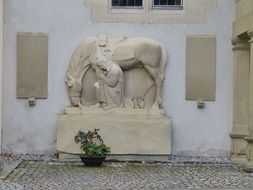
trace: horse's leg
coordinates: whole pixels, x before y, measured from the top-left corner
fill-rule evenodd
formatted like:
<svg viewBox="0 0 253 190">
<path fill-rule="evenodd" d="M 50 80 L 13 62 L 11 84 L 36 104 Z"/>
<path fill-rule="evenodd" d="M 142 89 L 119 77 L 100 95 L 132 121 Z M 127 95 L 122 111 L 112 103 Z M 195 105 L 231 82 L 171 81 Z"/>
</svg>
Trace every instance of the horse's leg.
<svg viewBox="0 0 253 190">
<path fill-rule="evenodd" d="M 162 101 L 162 96 L 161 98 L 162 94 L 162 81 L 160 81 L 159 78 L 156 82 L 157 86 L 157 91 L 156 102 L 160 110 L 161 109 L 163 108 Z"/>
<path fill-rule="evenodd" d="M 162 107 L 162 100 L 161 96 L 162 86 L 162 81 L 163 81 L 159 75 L 159 71 L 158 68 L 148 67 L 150 66 L 144 65 L 144 67 L 148 72 L 154 81 L 156 85 L 156 97 L 155 102 L 160 110 Z"/>
</svg>

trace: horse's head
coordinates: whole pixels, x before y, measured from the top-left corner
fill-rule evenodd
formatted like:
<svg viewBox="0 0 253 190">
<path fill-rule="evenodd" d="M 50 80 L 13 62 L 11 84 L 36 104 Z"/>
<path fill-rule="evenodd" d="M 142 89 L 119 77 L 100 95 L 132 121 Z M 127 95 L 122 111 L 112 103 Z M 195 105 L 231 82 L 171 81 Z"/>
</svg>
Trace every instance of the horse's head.
<svg viewBox="0 0 253 190">
<path fill-rule="evenodd" d="M 80 101 L 81 93 L 81 87 L 82 89 L 80 82 L 79 82 L 73 77 L 67 74 L 65 80 L 66 84 L 68 88 L 69 95 L 71 102 L 74 106 L 79 106 L 81 99 Z"/>
</svg>

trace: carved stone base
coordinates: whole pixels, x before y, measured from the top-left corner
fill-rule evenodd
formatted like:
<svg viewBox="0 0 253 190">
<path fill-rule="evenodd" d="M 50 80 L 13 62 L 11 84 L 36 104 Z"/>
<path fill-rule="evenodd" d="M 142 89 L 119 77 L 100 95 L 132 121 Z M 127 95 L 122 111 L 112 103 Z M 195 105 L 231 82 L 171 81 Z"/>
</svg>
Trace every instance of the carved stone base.
<svg viewBox="0 0 253 190">
<path fill-rule="evenodd" d="M 245 135 L 230 134 L 232 140 L 231 147 L 231 160 L 235 163 L 246 163 L 247 161 L 246 151 L 247 143 L 244 138 L 247 136 Z"/>
<path fill-rule="evenodd" d="M 115 109 L 111 111 L 106 111 L 96 108 L 67 108 L 64 115 L 58 115 L 57 124 L 57 150 L 62 153 L 77 154 L 81 153 L 80 150 L 79 145 L 75 144 L 74 139 L 75 134 L 81 129 L 85 130 L 99 128 L 101 136 L 104 138 L 105 144 L 111 147 L 112 154 L 134 154 L 157 155 L 166 155 L 171 154 L 171 120 L 165 116 L 163 114 L 160 109 L 153 109 L 148 112 L 143 109 Z"/>
<path fill-rule="evenodd" d="M 244 168 L 244 171 L 249 173 L 253 173 L 253 137 L 245 137 L 245 139 L 248 143 L 247 148 L 247 157 L 249 162 L 248 163 Z"/>
<path fill-rule="evenodd" d="M 253 173 L 253 164 L 248 164 L 244 166 L 243 170 L 248 173 Z"/>
</svg>

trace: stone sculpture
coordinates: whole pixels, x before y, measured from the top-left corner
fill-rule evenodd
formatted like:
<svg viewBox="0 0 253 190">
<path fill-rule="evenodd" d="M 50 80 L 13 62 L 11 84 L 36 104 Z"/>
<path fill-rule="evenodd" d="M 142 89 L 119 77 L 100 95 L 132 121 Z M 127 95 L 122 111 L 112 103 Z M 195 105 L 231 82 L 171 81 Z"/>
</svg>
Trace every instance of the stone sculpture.
<svg viewBox="0 0 253 190">
<path fill-rule="evenodd" d="M 166 52 L 159 42 L 148 38 L 131 38 L 109 39 L 105 36 L 100 36 L 87 39 L 77 47 L 72 56 L 66 75 L 66 82 L 70 99 L 72 103 L 73 107 L 66 107 L 63 114 L 58 115 L 57 120 L 57 150 L 61 153 L 80 154 L 80 147 L 74 143 L 73 138 L 77 131 L 82 130 L 92 130 L 98 127 L 101 129 L 101 133 L 115 155 L 158 155 L 167 157 L 171 152 L 171 120 L 165 114 L 163 109 L 156 109 L 162 107 L 161 94 L 167 60 Z"/>
<path fill-rule="evenodd" d="M 104 109 L 110 109 L 116 107 L 121 107 L 123 104 L 123 82 L 124 78 L 123 73 L 120 67 L 116 64 L 109 60 L 107 60 L 102 57 L 97 57 L 96 70 L 96 75 L 98 80 L 94 85 L 99 107 L 101 107 Z"/>
<path fill-rule="evenodd" d="M 78 106 L 93 105 L 108 109 L 127 106 L 126 99 L 130 97 L 132 101 L 133 108 L 144 108 L 147 106 L 156 102 L 160 109 L 162 106 L 162 85 L 164 80 L 165 70 L 167 62 L 167 57 L 166 52 L 160 43 L 153 39 L 140 37 L 138 38 L 128 38 L 124 37 L 120 39 L 108 39 L 105 35 L 100 35 L 102 36 L 90 38 L 81 43 L 76 49 L 73 54 L 67 71 L 65 80 L 68 87 L 69 96 L 73 106 Z M 131 74 L 134 70 L 140 72 L 145 72 L 149 74 L 142 78 L 140 78 L 140 74 Z M 82 96 L 96 97 L 96 100 L 92 99 L 92 102 L 86 99 Z M 138 83 L 138 87 L 133 87 L 134 80 Z M 154 90 L 154 98 L 152 99 L 151 95 Z M 134 75 L 138 78 L 132 79 Z M 87 91 L 87 86 L 90 86 Z M 138 93 L 134 91 L 140 91 Z"/>
</svg>

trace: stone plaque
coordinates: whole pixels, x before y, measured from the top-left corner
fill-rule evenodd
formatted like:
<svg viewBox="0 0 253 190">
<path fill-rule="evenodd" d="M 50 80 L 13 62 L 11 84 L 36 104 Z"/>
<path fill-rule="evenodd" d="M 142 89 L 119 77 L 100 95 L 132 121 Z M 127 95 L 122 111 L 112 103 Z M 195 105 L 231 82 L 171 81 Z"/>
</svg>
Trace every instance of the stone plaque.
<svg viewBox="0 0 253 190">
<path fill-rule="evenodd" d="M 216 36 L 189 36 L 186 40 L 186 100 L 196 100 L 215 101 L 216 77 Z"/>
<path fill-rule="evenodd" d="M 21 33 L 21 32 L 17 34 L 17 98 L 47 98 L 48 94 L 47 84 L 48 80 L 48 35 L 44 33 Z"/>
</svg>

